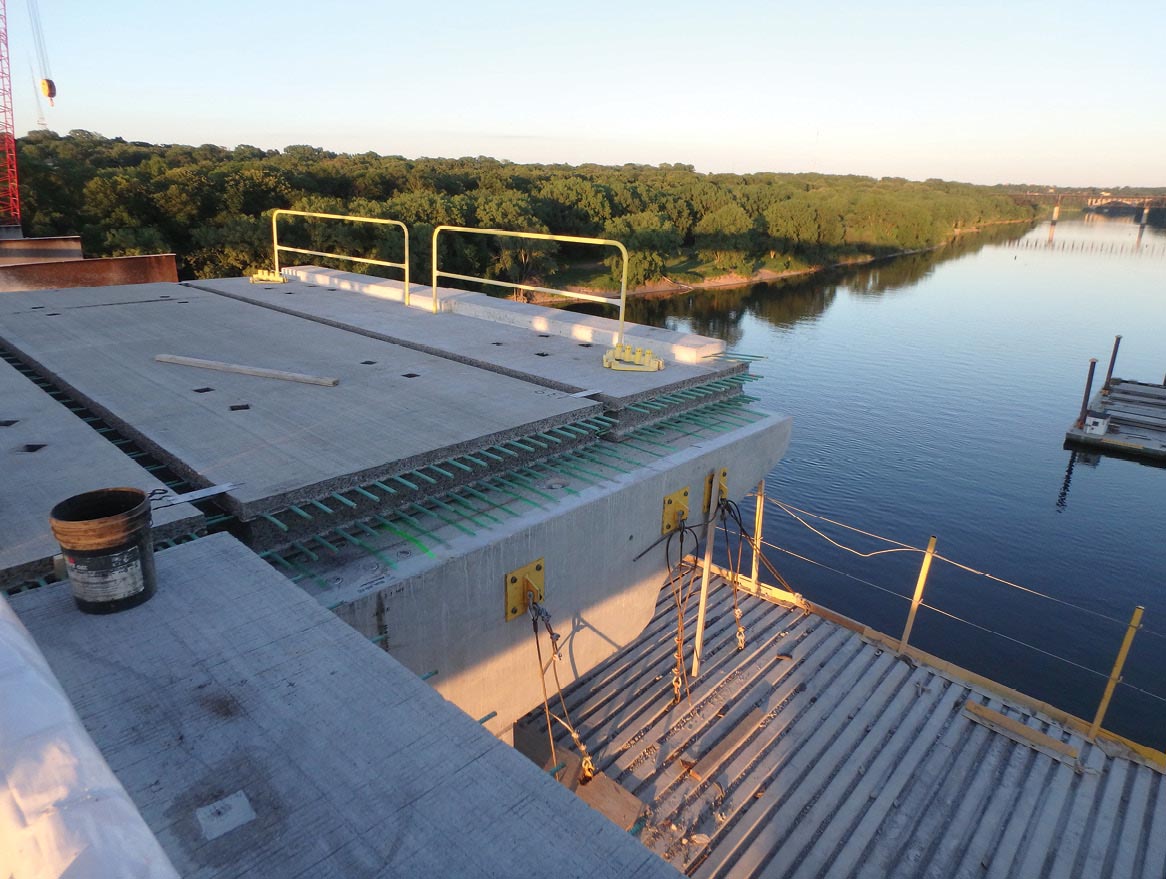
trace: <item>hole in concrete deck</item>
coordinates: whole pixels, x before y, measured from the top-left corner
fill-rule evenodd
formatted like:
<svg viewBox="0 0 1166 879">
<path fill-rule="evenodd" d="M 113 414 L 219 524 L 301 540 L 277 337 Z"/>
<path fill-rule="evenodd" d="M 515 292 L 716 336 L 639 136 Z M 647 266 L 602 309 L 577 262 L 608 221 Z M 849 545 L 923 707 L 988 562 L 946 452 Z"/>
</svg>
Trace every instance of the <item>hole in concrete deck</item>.
<svg viewBox="0 0 1166 879">
<path fill-rule="evenodd" d="M 211 392 L 215 389 L 211 387 L 203 387 L 194 389 L 193 390 L 194 393 L 202 394 L 203 393 Z"/>
<path fill-rule="evenodd" d="M 189 300 L 179 300 L 178 299 L 177 304 L 189 304 Z"/>
<path fill-rule="evenodd" d="M 333 287 L 328 287 L 327 290 L 333 292 L 337 290 L 337 288 Z"/>
<path fill-rule="evenodd" d="M 249 404 L 234 404 L 229 406 L 230 411 L 239 411 L 248 410 L 251 408 Z"/>
<path fill-rule="evenodd" d="M 286 290 L 286 289 L 282 291 L 285 295 L 291 295 L 296 291 L 290 290 Z"/>
<path fill-rule="evenodd" d="M 45 308 L 47 307 L 42 305 L 38 305 L 36 306 L 31 306 L 31 310 L 40 310 Z"/>
<path fill-rule="evenodd" d="M 496 341 L 491 343 L 492 345 L 497 346 L 501 346 L 505 343 Z"/>
<path fill-rule="evenodd" d="M 18 423 L 18 420 L 0 420 L 0 427 L 9 427 L 14 425 Z"/>
<path fill-rule="evenodd" d="M 57 312 L 46 312 L 46 316 L 60 316 L 61 313 Z"/>
<path fill-rule="evenodd" d="M 172 297 L 169 295 L 160 295 L 159 298 L 164 300 L 169 299 Z"/>
<path fill-rule="evenodd" d="M 376 360 L 365 360 L 360 362 L 363 365 L 372 365 L 376 364 Z"/>
<path fill-rule="evenodd" d="M 536 351 L 535 356 L 544 357 L 550 356 L 548 352 L 537 352 Z"/>
<path fill-rule="evenodd" d="M 579 347 L 581 347 L 588 348 L 593 347 L 593 343 L 578 343 Z"/>
<path fill-rule="evenodd" d="M 539 334 L 538 338 L 550 338 L 550 334 Z"/>
<path fill-rule="evenodd" d="M 407 373 L 402 375 L 402 377 L 408 378 L 412 378 L 419 377 L 419 374 L 415 373 Z"/>
<path fill-rule="evenodd" d="M 25 444 L 21 447 L 21 451 L 27 453 L 33 453 L 45 448 L 47 444 L 39 443 L 28 443 L 30 444 Z"/>
</svg>

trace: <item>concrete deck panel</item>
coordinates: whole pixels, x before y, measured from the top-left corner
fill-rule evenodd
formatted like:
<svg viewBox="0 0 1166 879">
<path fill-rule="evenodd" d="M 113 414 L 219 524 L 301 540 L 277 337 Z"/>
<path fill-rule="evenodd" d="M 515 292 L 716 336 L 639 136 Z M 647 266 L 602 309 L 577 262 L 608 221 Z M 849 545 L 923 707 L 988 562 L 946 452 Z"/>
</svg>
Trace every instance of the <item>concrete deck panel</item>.
<svg viewBox="0 0 1166 879">
<path fill-rule="evenodd" d="M 583 342 L 609 347 L 615 342 L 619 320 L 608 317 L 589 316 L 488 296 L 484 294 L 438 286 L 438 310 L 568 337 Z M 658 355 L 683 363 L 700 364 L 725 351 L 725 342 L 696 334 L 679 333 L 664 328 L 627 324 L 625 334 L 629 343 L 653 349 Z M 400 302 L 403 298 L 403 282 L 309 266 L 283 268 L 284 276 L 303 282 L 352 291 Z M 410 283 L 410 305 L 426 311 L 432 311 L 432 286 Z M 618 318 L 618 298 L 613 300 L 612 314 Z"/>
<path fill-rule="evenodd" d="M 418 308 L 406 308 L 400 301 L 367 292 L 351 280 L 368 276 L 349 275 L 345 286 L 299 281 L 273 285 L 252 284 L 246 278 L 191 281 L 187 285 L 303 317 L 568 392 L 595 391 L 590 397 L 617 408 L 662 394 L 741 373 L 747 369 L 744 363 L 709 361 L 701 365 L 667 360 L 665 370 L 652 372 L 618 371 L 602 367 L 604 345 L 576 340 L 573 334 L 546 333 L 529 326 L 451 311 L 434 314 Z M 563 326 L 586 325 L 590 316 L 541 308 Z"/>
<path fill-rule="evenodd" d="M 148 492 L 166 487 L 6 362 L 0 361 L 0 550 L 0 588 L 44 576 L 52 571 L 52 557 L 61 550 L 49 528 L 49 510 L 59 501 L 76 494 L 107 487 L 133 486 Z M 201 530 L 204 522 L 202 515 L 188 504 L 156 510 L 153 515 L 155 539 L 165 539 Z"/>
<path fill-rule="evenodd" d="M 0 298 L 0 339 L 195 484 L 244 483 L 225 497 L 224 505 L 236 514 L 248 518 L 459 454 L 602 413 L 600 404 L 474 367 L 181 285 L 149 284 L 136 286 L 12 293 Z M 157 354 L 173 354 L 337 378 L 339 385 L 328 387 L 158 363 Z"/>
<path fill-rule="evenodd" d="M 675 871 L 434 692 L 430 687 L 279 575 L 233 538 L 217 534 L 157 554 L 158 592 L 147 604 L 112 616 L 86 616 L 74 610 L 66 588 L 52 587 L 16 596 L 12 605 L 37 642 L 98 746 L 178 870 L 187 879 L 278 877 L 548 876 L 675 877 Z"/>
</svg>

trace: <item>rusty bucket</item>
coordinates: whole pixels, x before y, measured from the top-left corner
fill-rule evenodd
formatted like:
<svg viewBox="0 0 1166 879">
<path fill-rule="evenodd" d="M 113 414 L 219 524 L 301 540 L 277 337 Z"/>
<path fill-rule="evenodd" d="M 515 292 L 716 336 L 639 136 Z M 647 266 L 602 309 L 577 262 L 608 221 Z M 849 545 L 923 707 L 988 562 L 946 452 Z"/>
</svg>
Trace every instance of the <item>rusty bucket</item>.
<svg viewBox="0 0 1166 879">
<path fill-rule="evenodd" d="M 103 489 L 73 496 L 55 505 L 50 512 L 50 526 L 62 549 L 74 599 L 82 612 L 98 614 L 112 613 L 141 604 L 154 594 L 156 582 L 153 554 L 150 501 L 144 490 L 121 487 Z"/>
</svg>

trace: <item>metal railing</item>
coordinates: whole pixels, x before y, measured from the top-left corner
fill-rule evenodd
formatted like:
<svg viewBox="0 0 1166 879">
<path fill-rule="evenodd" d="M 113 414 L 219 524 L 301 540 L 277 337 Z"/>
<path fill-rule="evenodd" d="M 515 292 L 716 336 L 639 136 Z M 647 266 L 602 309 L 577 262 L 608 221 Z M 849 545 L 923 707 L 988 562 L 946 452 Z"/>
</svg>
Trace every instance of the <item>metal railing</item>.
<svg viewBox="0 0 1166 879">
<path fill-rule="evenodd" d="M 409 250 L 409 234 L 407 226 L 398 220 L 282 209 L 277 209 L 272 215 L 273 255 L 276 275 L 280 273 L 280 251 L 305 255 L 325 257 L 359 263 L 401 269 L 404 274 L 404 304 L 409 306 L 410 296 Z M 404 260 L 400 263 L 357 256 L 341 253 L 326 252 L 294 247 L 280 244 L 278 238 L 278 221 L 281 216 L 291 216 L 369 224 L 388 225 L 401 228 L 404 238 Z"/>
<path fill-rule="evenodd" d="M 1139 632 L 1166 640 L 1166 634 L 1147 629 L 1142 622 L 1144 607 L 1136 607 L 1128 621 L 1092 607 L 1080 605 L 970 567 L 936 552 L 936 538 L 932 535 L 925 549 L 900 542 L 793 506 L 766 495 L 764 480 L 750 496 L 756 500 L 752 534 L 740 533 L 752 555 L 751 572 L 724 570 L 736 584 L 763 598 L 800 605 L 805 609 L 821 609 L 790 589 L 782 589 L 761 583 L 761 565 L 776 573 L 764 556 L 762 547 L 767 547 L 831 571 L 908 603 L 907 616 L 901 637 L 881 636 L 888 647 L 901 655 L 917 649 L 909 644 L 919 608 L 923 608 L 953 621 L 1001 638 L 1105 681 L 1105 687 L 1091 721 L 1080 721 L 1080 733 L 1090 742 L 1102 734 L 1114 736 L 1102 726 L 1114 695 L 1121 687 L 1166 704 L 1166 695 L 1149 691 L 1124 680 L 1122 676 L 1134 637 Z M 1116 657 L 1109 671 L 1103 671 L 972 621 L 927 602 L 924 593 L 933 562 L 941 563 L 1122 628 L 1123 633 Z M 839 549 L 866 559 L 893 553 L 906 553 L 920 556 L 921 562 L 913 594 L 908 595 L 854 575 L 770 542 L 764 538 L 764 512 L 767 506 L 775 507 Z M 832 526 L 887 544 L 887 548 L 863 552 L 839 542 L 819 529 Z M 1163 762 L 1163 754 L 1143 745 L 1125 740 L 1126 744 L 1159 764 Z M 727 523 L 717 528 L 728 536 Z"/>
<path fill-rule="evenodd" d="M 438 239 L 441 232 L 465 233 L 498 237 L 604 246 L 618 248 L 622 259 L 621 281 L 619 304 L 619 326 L 616 344 L 621 345 L 623 341 L 625 319 L 628 261 L 627 248 L 620 242 L 615 240 L 572 236 L 441 225 L 434 229 L 432 239 L 432 288 L 434 313 L 438 311 L 437 292 L 437 282 L 440 277 L 490 285 L 517 290 L 543 293 L 605 304 L 613 304 L 611 298 L 586 293 L 570 291 L 441 271 L 438 262 Z"/>
</svg>

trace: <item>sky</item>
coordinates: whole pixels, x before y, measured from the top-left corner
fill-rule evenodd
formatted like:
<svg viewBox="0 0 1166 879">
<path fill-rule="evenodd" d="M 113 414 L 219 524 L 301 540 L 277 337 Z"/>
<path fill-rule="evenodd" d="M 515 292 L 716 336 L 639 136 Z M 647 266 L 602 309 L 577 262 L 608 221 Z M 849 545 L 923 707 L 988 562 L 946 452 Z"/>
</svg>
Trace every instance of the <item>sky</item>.
<svg viewBox="0 0 1166 879">
<path fill-rule="evenodd" d="M 59 91 L 56 106 L 42 111 L 52 131 L 84 129 L 127 140 L 272 148 L 304 143 L 339 152 L 452 157 L 485 155 L 517 162 L 691 164 L 700 172 L 808 171 L 993 183 L 1034 183 L 1067 186 L 1165 186 L 1166 175 L 1166 3 L 1161 0 L 922 2 L 624 0 L 620 2 L 357 2 L 353 0 L 204 0 L 196 4 L 148 0 L 38 0 L 50 71 Z M 41 77 L 25 0 L 7 0 L 17 134 L 37 125 L 34 79 Z"/>
</svg>

